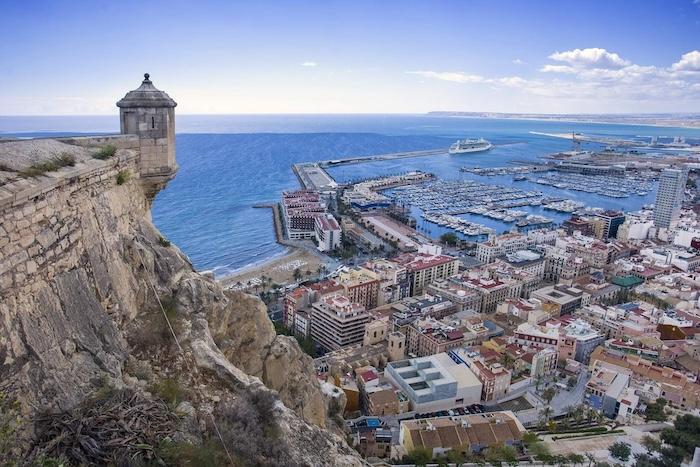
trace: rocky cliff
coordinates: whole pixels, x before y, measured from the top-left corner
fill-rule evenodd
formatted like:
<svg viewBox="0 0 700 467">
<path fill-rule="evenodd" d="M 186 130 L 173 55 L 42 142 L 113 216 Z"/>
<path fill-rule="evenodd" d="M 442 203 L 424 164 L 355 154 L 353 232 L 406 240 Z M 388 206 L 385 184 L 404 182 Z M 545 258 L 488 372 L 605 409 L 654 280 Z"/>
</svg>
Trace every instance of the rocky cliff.
<svg viewBox="0 0 700 467">
<path fill-rule="evenodd" d="M 180 439 L 197 446 L 209 439 L 226 446 L 226 463 L 293 465 L 361 465 L 361 461 L 342 439 L 325 428 L 327 399 L 313 373 L 312 362 L 291 338 L 276 335 L 262 303 L 254 296 L 224 291 L 213 279 L 197 274 L 184 254 L 162 237 L 150 221 L 149 188 L 139 178 L 137 141 L 128 135 L 110 138 L 0 142 L 0 390 L 7 400 L 16 400 L 25 419 L 16 432 L 23 442 L 14 444 L 14 456 L 57 453 L 44 426 L 30 422 L 30 415 L 82 413 L 97 393 L 133 391 L 150 401 L 163 400 L 177 419 L 168 441 Z M 273 399 L 259 418 L 265 426 L 263 442 L 277 446 L 273 451 L 267 446 L 245 451 L 235 437 L 256 427 L 241 425 L 247 407 L 269 395 Z M 118 149 L 103 160 L 92 157 L 106 143 Z"/>
</svg>

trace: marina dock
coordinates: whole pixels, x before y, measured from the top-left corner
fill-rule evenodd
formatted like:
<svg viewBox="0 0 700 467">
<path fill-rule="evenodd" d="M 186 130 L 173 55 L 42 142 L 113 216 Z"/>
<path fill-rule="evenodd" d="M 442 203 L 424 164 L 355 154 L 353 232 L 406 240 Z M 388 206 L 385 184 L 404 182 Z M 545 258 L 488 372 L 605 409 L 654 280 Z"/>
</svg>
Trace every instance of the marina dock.
<svg viewBox="0 0 700 467">
<path fill-rule="evenodd" d="M 293 164 L 292 168 L 299 181 L 303 188 L 321 191 L 333 190 L 339 186 L 333 177 L 324 169 L 328 167 L 377 161 L 438 155 L 448 155 L 447 149 L 435 149 L 433 150 L 414 151 L 366 156 L 358 156 L 315 162 L 310 162 Z"/>
</svg>

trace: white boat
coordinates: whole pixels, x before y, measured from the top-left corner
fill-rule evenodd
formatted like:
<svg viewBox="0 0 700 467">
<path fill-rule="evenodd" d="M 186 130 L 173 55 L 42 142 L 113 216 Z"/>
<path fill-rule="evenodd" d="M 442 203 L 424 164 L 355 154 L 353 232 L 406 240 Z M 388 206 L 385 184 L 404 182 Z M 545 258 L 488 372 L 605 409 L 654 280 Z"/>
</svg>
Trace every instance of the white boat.
<svg viewBox="0 0 700 467">
<path fill-rule="evenodd" d="M 450 154 L 459 154 L 477 152 L 486 151 L 492 148 L 492 144 L 488 141 L 482 138 L 477 139 L 467 139 L 459 140 L 450 146 L 449 151 Z"/>
</svg>

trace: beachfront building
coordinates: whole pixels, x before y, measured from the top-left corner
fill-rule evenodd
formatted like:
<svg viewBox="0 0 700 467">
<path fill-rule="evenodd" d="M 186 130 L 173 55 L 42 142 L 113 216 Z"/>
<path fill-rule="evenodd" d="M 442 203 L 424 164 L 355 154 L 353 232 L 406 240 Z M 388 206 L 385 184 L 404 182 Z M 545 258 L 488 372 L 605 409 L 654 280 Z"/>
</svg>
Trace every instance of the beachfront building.
<svg viewBox="0 0 700 467">
<path fill-rule="evenodd" d="M 406 268 L 410 291 L 411 296 L 422 294 L 428 285 L 433 282 L 457 274 L 460 262 L 458 258 L 442 254 L 441 248 L 433 245 L 425 245 L 420 247 L 418 253 L 405 253 L 393 258 L 393 261 Z"/>
<path fill-rule="evenodd" d="M 411 409 L 417 412 L 429 412 L 443 410 L 478 403 L 481 395 L 481 383 L 466 364 L 453 360 L 446 352 L 435 355 L 398 361 L 389 362 L 385 369 L 385 376 L 396 386 L 402 389 L 409 399 L 411 404 Z"/>
<path fill-rule="evenodd" d="M 315 342 L 328 351 L 336 350 L 349 345 L 362 343 L 366 324 L 370 318 L 364 306 L 351 302 L 348 298 L 341 295 L 330 295 L 313 304 L 311 315 L 311 336 Z"/>
<path fill-rule="evenodd" d="M 313 190 L 297 190 L 284 192 L 282 196 L 281 207 L 281 211 L 286 232 L 288 238 L 294 240 L 311 239 L 315 237 L 315 222 L 316 218 L 326 213 L 326 206 L 318 192 Z"/>
<path fill-rule="evenodd" d="M 330 214 L 325 214 L 316 217 L 314 223 L 314 229 L 319 251 L 325 252 L 334 250 L 340 245 L 341 239 L 341 229 L 336 219 Z"/>
<path fill-rule="evenodd" d="M 370 270 L 360 267 L 353 268 L 345 268 L 339 272 L 336 281 L 345 289 L 345 294 L 350 301 L 360 304 L 369 310 L 378 306 L 380 283 L 379 275 Z"/>
</svg>

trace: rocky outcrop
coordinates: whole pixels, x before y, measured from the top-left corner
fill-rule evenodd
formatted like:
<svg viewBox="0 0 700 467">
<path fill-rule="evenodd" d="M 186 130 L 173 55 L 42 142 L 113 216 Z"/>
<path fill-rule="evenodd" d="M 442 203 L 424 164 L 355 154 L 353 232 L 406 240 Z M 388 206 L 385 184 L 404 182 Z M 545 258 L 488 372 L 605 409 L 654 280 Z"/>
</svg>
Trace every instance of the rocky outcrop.
<svg viewBox="0 0 700 467">
<path fill-rule="evenodd" d="M 282 401 L 273 417 L 283 436 L 290 465 L 361 465 L 361 461 L 341 438 L 321 428 L 326 424 L 326 399 L 314 374 L 312 363 L 292 339 L 276 335 L 261 301 L 245 294 L 226 292 L 213 279 L 198 275 L 182 252 L 164 240 L 151 223 L 149 201 L 139 181 L 137 160 L 127 137 L 113 159 L 98 161 L 85 156 L 90 153 L 89 144 L 82 140 L 76 163 L 42 178 L 19 179 L 12 168 L 0 165 L 6 187 L 0 189 L 0 391 L 19 402 L 25 415 L 73 409 L 105 385 L 157 394 L 161 381 L 174 381 L 185 418 L 193 419 L 189 426 L 203 428 L 217 404 L 253 393 L 270 391 Z M 0 163 L 4 152 L 0 142 Z M 31 436 L 31 423 L 25 424 Z M 12 143 L 13 154 L 19 143 Z"/>
<path fill-rule="evenodd" d="M 325 401 L 314 372 L 312 359 L 301 350 L 293 338 L 276 335 L 274 328 L 267 316 L 265 305 L 257 298 L 238 292 L 219 296 L 215 303 L 199 305 L 208 310 L 208 319 L 214 340 L 228 360 L 248 374 L 261 378 L 267 386 L 279 392 L 281 399 L 287 406 L 303 416 L 307 420 L 321 426 L 325 425 Z M 188 297 L 201 296 L 196 285 L 190 283 Z M 244 338 L 231 338 L 237 335 Z M 196 306 L 188 302 L 187 306 Z"/>
</svg>

